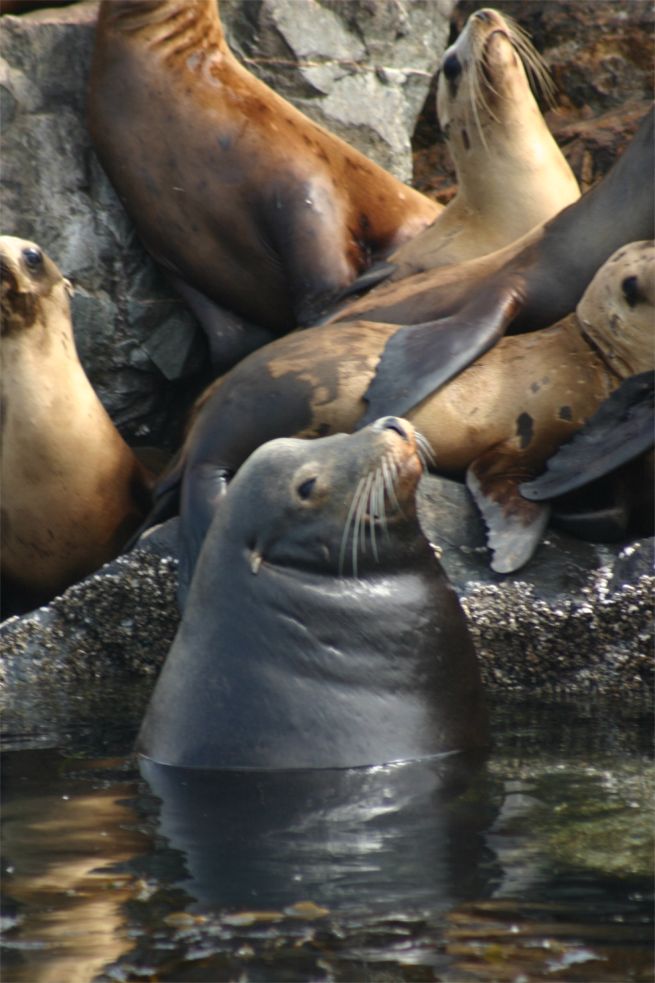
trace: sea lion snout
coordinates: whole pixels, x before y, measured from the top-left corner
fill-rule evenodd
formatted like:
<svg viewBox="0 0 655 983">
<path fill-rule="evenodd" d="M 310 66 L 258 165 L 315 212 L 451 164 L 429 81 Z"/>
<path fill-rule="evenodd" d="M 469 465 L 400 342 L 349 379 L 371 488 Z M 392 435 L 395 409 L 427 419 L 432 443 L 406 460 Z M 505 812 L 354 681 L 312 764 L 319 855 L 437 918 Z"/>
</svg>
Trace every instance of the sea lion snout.
<svg viewBox="0 0 655 983">
<path fill-rule="evenodd" d="M 383 430 L 393 430 L 398 434 L 406 441 L 410 442 L 410 433 L 413 438 L 414 432 L 414 427 L 405 420 L 395 417 L 386 417 L 381 419 L 374 424 L 374 427 Z"/>
</svg>

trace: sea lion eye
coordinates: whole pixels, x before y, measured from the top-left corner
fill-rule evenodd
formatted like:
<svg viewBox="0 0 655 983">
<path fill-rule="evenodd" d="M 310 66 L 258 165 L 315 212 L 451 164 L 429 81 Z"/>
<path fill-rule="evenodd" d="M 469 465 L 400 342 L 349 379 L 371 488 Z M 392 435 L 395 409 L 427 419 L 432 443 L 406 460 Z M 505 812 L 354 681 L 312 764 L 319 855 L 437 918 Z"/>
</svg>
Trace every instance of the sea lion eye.
<svg viewBox="0 0 655 983">
<path fill-rule="evenodd" d="M 625 300 L 631 308 L 635 307 L 639 300 L 642 299 L 640 295 L 638 277 L 633 275 L 625 278 L 622 282 L 621 286 Z"/>
<path fill-rule="evenodd" d="M 302 482 L 296 489 L 298 495 L 301 499 L 306 500 L 309 498 L 316 483 L 316 478 L 312 477 Z"/>
<path fill-rule="evenodd" d="M 455 53 L 452 53 L 445 58 L 442 67 L 442 69 L 445 76 L 451 82 L 461 74 L 462 69 L 460 61 Z"/>
<path fill-rule="evenodd" d="M 39 249 L 32 247 L 26 247 L 22 253 L 24 262 L 30 272 L 39 272 L 43 265 L 43 254 Z"/>
</svg>

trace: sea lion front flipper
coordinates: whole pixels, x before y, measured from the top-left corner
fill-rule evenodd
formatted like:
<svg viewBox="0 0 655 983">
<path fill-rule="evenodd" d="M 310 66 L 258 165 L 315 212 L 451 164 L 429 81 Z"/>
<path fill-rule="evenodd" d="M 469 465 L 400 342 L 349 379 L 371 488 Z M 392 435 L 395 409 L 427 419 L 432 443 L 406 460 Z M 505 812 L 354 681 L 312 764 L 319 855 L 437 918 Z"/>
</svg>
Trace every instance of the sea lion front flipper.
<svg viewBox="0 0 655 983">
<path fill-rule="evenodd" d="M 510 573 L 522 567 L 532 556 L 544 533 L 550 514 L 550 505 L 525 501 L 518 491 L 519 478 L 496 470 L 503 459 L 496 461 L 497 449 L 493 448 L 469 466 L 466 476 L 466 484 L 478 507 L 488 528 L 487 543 L 493 554 L 491 568 L 498 573 Z M 494 473 L 490 473 L 490 464 L 494 469 Z"/>
<path fill-rule="evenodd" d="M 219 499 L 226 493 L 228 482 L 234 473 L 225 468 L 218 467 L 210 462 L 204 462 L 187 468 L 184 474 L 180 503 L 179 557 L 178 589 L 177 594 L 179 609 L 183 610 L 199 554 L 212 521 Z"/>
<path fill-rule="evenodd" d="M 655 411 L 655 373 L 648 371 L 628 378 L 605 400 L 597 411 L 580 430 L 549 459 L 544 473 L 534 480 L 520 485 L 520 494 L 532 501 L 541 501 L 567 493 L 603 476 L 653 447 L 655 443 L 654 415 Z"/>
<path fill-rule="evenodd" d="M 222 374 L 253 351 L 275 339 L 276 335 L 273 331 L 259 326 L 223 307 L 189 284 L 177 275 L 169 272 L 169 276 L 178 292 L 183 298 L 201 325 L 208 341 L 212 366 L 218 372 Z"/>
<path fill-rule="evenodd" d="M 358 430 L 382 416 L 391 415 L 403 416 L 483 354 L 501 338 L 518 310 L 521 300 L 520 292 L 515 286 L 500 282 L 489 290 L 480 289 L 462 311 L 442 319 L 420 324 L 400 327 L 387 341 L 373 378 L 364 397 L 369 405 L 357 425 Z"/>
</svg>

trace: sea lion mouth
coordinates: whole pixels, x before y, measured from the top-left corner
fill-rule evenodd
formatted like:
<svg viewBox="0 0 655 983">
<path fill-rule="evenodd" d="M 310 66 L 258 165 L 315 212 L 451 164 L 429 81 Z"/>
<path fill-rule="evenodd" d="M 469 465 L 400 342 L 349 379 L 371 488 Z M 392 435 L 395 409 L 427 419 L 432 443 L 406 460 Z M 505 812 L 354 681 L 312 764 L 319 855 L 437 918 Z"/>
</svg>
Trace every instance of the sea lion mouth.
<svg viewBox="0 0 655 983">
<path fill-rule="evenodd" d="M 33 293 L 20 290 L 17 272 L 12 262 L 4 255 L 0 255 L 0 311 L 1 315 L 0 328 L 1 335 L 8 335 L 33 324 L 36 316 L 37 301 Z"/>
<path fill-rule="evenodd" d="M 358 557 L 367 551 L 367 538 L 374 560 L 379 563 L 379 536 L 388 536 L 388 528 L 392 523 L 404 521 L 407 516 L 406 509 L 408 504 L 414 501 L 419 480 L 433 459 L 432 450 L 426 438 L 412 427 L 407 421 L 396 418 L 388 418 L 371 426 L 380 430 L 396 432 L 399 439 L 385 439 L 385 446 L 379 459 L 359 481 L 352 499 L 344 526 L 339 557 L 339 573 L 343 576 L 349 540 L 353 576 L 357 577 Z"/>
<path fill-rule="evenodd" d="M 15 270 L 13 266 L 4 255 L 0 255 L 0 288 L 4 297 L 5 294 L 14 293 L 18 292 L 18 282 Z"/>
<path fill-rule="evenodd" d="M 519 58 L 526 72 L 535 95 L 541 95 L 551 107 L 554 103 L 555 87 L 546 63 L 532 43 L 527 33 L 509 16 L 503 14 L 502 21 L 498 21 L 483 37 L 475 58 L 477 72 L 476 97 L 482 98 L 482 85 L 494 96 L 498 96 L 498 72 L 494 78 L 490 62 L 490 48 L 495 38 L 501 36 L 509 43 Z M 489 25 L 489 19 L 482 22 Z"/>
</svg>

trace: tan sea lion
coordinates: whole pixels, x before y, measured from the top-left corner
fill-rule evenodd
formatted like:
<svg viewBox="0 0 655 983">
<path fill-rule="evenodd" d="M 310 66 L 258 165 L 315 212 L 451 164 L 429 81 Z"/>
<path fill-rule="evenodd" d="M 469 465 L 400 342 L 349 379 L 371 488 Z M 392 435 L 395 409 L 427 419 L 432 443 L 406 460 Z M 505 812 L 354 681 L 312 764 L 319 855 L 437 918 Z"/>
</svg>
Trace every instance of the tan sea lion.
<svg viewBox="0 0 655 983">
<path fill-rule="evenodd" d="M 598 268 L 622 245 L 654 236 L 654 205 L 655 139 L 651 109 L 633 140 L 602 181 L 555 217 L 499 251 L 462 264 L 421 273 L 395 283 L 379 285 L 358 301 L 351 302 L 330 318 L 333 323 L 362 319 L 391 322 L 399 326 L 389 336 L 366 397 L 367 408 L 360 421 L 361 426 L 387 412 L 403 415 L 491 347 L 503 334 L 530 331 L 553 324 L 574 310 Z"/>
<path fill-rule="evenodd" d="M 549 95 L 553 85 L 544 64 L 520 27 L 511 18 L 492 9 L 483 9 L 471 15 L 457 41 L 445 52 L 439 72 L 437 94 L 437 114 L 456 168 L 458 189 L 455 197 L 428 228 L 395 251 L 388 259 L 395 267 L 391 279 L 398 279 L 424 270 L 461 262 L 498 250 L 549 219 L 581 196 L 577 181 L 548 128 L 532 92 L 524 64 Z"/>
<path fill-rule="evenodd" d="M 408 421 L 387 417 L 356 434 L 338 434 L 316 441 L 285 439 L 269 442 L 250 457 L 229 487 L 211 524 L 193 577 L 180 628 L 155 687 L 137 740 L 137 750 L 160 764 L 203 769 L 249 769 L 344 768 L 386 764 L 486 746 L 488 733 L 479 669 L 462 610 L 419 525 L 415 497 L 422 471 L 421 440 Z"/>
<path fill-rule="evenodd" d="M 200 320 L 210 340 L 214 360 L 222 368 L 272 337 L 312 322 L 329 301 L 371 263 L 426 227 L 443 207 L 407 186 L 343 141 L 311 121 L 244 68 L 227 48 L 215 0 L 103 0 L 99 14 L 89 96 L 89 125 L 96 151 L 150 254 L 167 269 Z M 217 304 L 254 323 L 229 334 Z"/>
<path fill-rule="evenodd" d="M 624 281 L 630 280 L 629 296 L 651 297 L 654 272 L 655 250 L 651 241 L 624 248 L 596 274 L 579 308 L 580 314 L 548 329 L 505 339 L 444 387 L 415 404 L 408 416 L 433 449 L 433 470 L 450 477 L 464 477 L 490 529 L 489 543 L 495 553 L 491 567 L 502 573 L 517 569 L 531 557 L 548 519 L 548 506 L 527 501 L 518 493 L 518 484 L 538 474 L 558 446 L 580 428 L 624 377 L 653 367 L 652 325 L 653 303 L 644 299 L 632 307 L 624 295 Z M 354 430 L 362 411 L 364 397 L 388 337 L 396 329 L 392 325 L 362 321 L 351 324 L 327 325 L 289 335 L 256 352 L 210 386 L 200 400 L 179 461 L 159 487 L 158 519 L 178 500 L 181 517 L 181 583 L 187 582 L 225 484 L 257 446 L 276 437 L 293 435 L 308 438 Z"/>
<path fill-rule="evenodd" d="M 116 556 L 150 506 L 149 482 L 146 473 L 116 430 L 85 375 L 77 355 L 71 324 L 67 282 L 53 263 L 36 244 L 6 235 L 0 238 L 0 292 L 2 315 L 1 357 L 2 457 L 1 486 L 3 616 L 38 605 Z"/>
</svg>

